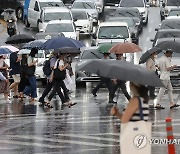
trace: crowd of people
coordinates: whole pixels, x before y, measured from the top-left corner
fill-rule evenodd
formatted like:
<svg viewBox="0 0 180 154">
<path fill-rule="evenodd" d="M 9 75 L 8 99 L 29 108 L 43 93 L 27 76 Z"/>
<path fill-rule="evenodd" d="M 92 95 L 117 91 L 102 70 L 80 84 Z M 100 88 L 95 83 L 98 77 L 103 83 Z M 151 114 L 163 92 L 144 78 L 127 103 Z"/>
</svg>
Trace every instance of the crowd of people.
<svg viewBox="0 0 180 154">
<path fill-rule="evenodd" d="M 27 97 L 31 103 L 34 103 L 37 97 L 37 89 L 35 72 L 38 61 L 35 57 L 35 56 L 38 52 L 38 48 L 32 48 L 29 54 L 18 54 L 18 51 L 11 53 L 9 57 L 10 65 L 10 66 L 7 65 L 5 61 L 5 56 L 3 55 L 0 56 L 0 93 L 4 93 L 4 97 L 5 101 L 10 102 L 10 98 L 20 99 L 22 101 Z M 55 95 L 58 94 L 62 102 L 62 104 L 68 105 L 70 107 L 76 103 L 72 103 L 69 97 L 70 90 L 67 87 L 70 82 L 71 82 L 72 85 L 72 81 L 71 77 L 73 74 L 70 62 L 66 60 L 66 57 L 70 55 L 62 54 L 58 54 L 52 53 L 50 57 L 49 58 L 51 72 L 49 76 L 47 76 L 47 84 L 45 89 L 43 92 L 41 97 L 39 98 L 40 106 L 51 108 L 53 107 L 50 102 Z M 65 72 L 64 78 L 60 79 L 55 77 L 55 70 L 57 69 Z M 12 76 L 13 81 L 11 84 L 9 81 L 9 77 Z M 49 92 L 50 94 L 48 97 L 48 101 L 45 101 L 45 98 L 48 94 Z M 12 96 L 9 95 L 11 94 Z"/>
</svg>

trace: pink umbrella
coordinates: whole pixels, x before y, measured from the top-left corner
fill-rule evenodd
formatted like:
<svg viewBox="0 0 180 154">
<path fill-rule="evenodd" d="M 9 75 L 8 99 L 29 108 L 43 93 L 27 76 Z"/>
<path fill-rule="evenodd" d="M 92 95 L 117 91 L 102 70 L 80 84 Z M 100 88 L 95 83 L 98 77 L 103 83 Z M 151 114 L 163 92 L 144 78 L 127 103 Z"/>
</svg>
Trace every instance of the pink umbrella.
<svg viewBox="0 0 180 154">
<path fill-rule="evenodd" d="M 6 48 L 12 51 L 13 52 L 19 51 L 19 49 L 11 45 L 5 45 L 0 47 Z"/>
</svg>

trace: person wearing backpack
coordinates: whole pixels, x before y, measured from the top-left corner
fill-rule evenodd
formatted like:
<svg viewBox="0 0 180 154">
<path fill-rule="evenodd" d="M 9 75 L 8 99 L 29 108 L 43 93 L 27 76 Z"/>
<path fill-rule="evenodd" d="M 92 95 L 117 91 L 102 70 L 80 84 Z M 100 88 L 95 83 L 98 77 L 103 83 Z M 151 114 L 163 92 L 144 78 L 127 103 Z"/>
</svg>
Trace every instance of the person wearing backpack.
<svg viewBox="0 0 180 154">
<path fill-rule="evenodd" d="M 44 98 L 45 100 L 45 98 L 51 90 L 53 85 L 52 86 L 52 82 L 50 82 L 50 78 L 52 71 L 54 68 L 54 66 L 57 60 L 57 55 L 54 53 L 52 53 L 48 60 L 47 59 L 44 63 L 43 70 L 43 72 L 45 75 L 47 79 L 47 83 L 46 87 L 43 92 L 40 98 L 39 97 L 40 106 L 47 106 L 47 102 L 45 102 Z M 50 105 L 49 107 L 51 107 Z"/>
</svg>

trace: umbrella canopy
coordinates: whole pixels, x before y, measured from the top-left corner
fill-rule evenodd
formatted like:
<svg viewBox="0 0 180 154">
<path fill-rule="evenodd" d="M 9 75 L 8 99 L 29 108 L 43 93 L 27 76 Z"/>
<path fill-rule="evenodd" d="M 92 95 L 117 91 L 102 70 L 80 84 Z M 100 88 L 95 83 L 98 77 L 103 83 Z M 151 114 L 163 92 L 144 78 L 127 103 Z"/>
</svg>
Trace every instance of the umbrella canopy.
<svg viewBox="0 0 180 154">
<path fill-rule="evenodd" d="M 154 47 L 156 47 L 162 49 L 160 50 L 164 50 L 171 49 L 173 53 L 174 52 L 180 53 L 180 49 L 179 51 L 180 47 L 180 42 L 172 41 L 164 41 L 162 42 L 161 42 Z"/>
<path fill-rule="evenodd" d="M 27 34 L 17 34 L 15 35 L 14 35 L 10 37 L 8 37 L 5 43 L 8 44 L 16 44 L 23 43 L 27 43 L 31 41 L 35 40 L 31 35 Z"/>
<path fill-rule="evenodd" d="M 157 54 L 161 52 L 162 50 L 156 47 L 154 47 L 148 50 L 140 57 L 139 64 L 145 63 L 147 60 L 151 55 L 152 54 L 156 52 L 157 52 Z"/>
<path fill-rule="evenodd" d="M 61 48 L 54 50 L 54 53 L 67 54 L 80 54 L 81 52 L 78 48 L 64 47 L 65 48 Z"/>
<path fill-rule="evenodd" d="M 11 54 L 13 52 L 7 48 L 1 47 L 0 48 L 0 55 L 5 54 Z"/>
<path fill-rule="evenodd" d="M 111 53 L 119 54 L 126 53 L 132 53 L 142 51 L 142 49 L 137 45 L 133 43 L 125 42 L 123 43 L 119 43 L 113 46 L 110 50 Z"/>
<path fill-rule="evenodd" d="M 54 49 L 54 50 L 65 47 L 80 48 L 84 46 L 85 45 L 81 42 L 77 40 L 71 38 L 63 37 L 55 37 L 57 38 L 53 38 L 46 41 L 41 47 L 44 49 Z"/>
<path fill-rule="evenodd" d="M 47 41 L 45 40 L 36 40 L 29 42 L 25 44 L 22 48 L 23 49 L 30 49 L 34 48 L 41 49 L 42 44 Z"/>
<path fill-rule="evenodd" d="M 90 73 L 94 73 L 100 76 L 110 78 L 114 78 L 126 81 L 129 81 L 144 85 L 159 87 L 163 87 L 164 86 L 163 84 L 157 75 L 152 71 L 150 71 L 145 68 L 125 61 L 113 60 L 106 60 L 98 59 L 96 60 L 88 60 L 84 62 L 80 62 L 80 63 L 78 66 L 79 70 L 85 71 Z"/>
<path fill-rule="evenodd" d="M 12 51 L 13 52 L 19 51 L 19 49 L 13 46 L 9 45 L 5 45 L 0 47 L 5 48 L 6 48 Z"/>
<path fill-rule="evenodd" d="M 114 44 L 110 43 L 105 43 L 107 44 L 102 44 L 97 48 L 97 52 L 98 51 L 102 53 L 109 53 L 109 51 L 112 47 Z"/>
</svg>

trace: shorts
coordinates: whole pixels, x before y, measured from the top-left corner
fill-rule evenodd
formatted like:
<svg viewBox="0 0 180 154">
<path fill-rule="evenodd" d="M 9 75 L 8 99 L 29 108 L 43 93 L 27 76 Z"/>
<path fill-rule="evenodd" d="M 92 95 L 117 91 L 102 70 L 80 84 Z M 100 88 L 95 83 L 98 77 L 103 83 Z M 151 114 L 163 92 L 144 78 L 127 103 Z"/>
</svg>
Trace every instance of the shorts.
<svg viewBox="0 0 180 154">
<path fill-rule="evenodd" d="M 12 76 L 12 77 L 15 83 L 16 82 L 20 82 L 20 74 L 15 74 L 13 75 Z"/>
</svg>

